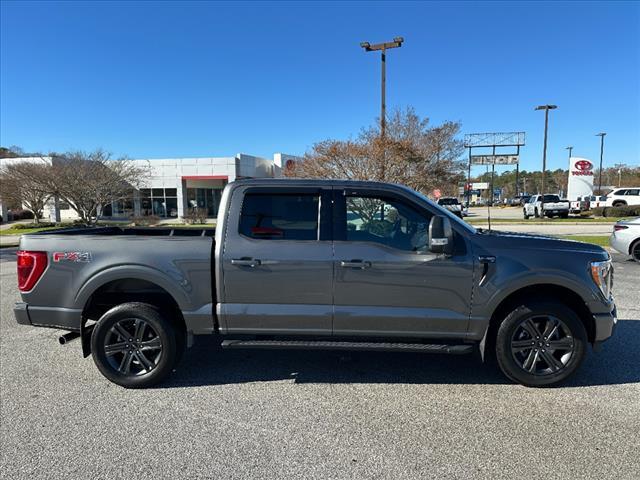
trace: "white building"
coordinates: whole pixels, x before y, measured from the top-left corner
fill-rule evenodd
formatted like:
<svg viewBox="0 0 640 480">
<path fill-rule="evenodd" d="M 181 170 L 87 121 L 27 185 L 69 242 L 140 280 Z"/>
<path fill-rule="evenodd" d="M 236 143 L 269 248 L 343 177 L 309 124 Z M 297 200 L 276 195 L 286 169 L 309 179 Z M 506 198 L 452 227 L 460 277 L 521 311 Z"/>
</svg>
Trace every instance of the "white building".
<svg viewBox="0 0 640 480">
<path fill-rule="evenodd" d="M 115 219 L 136 216 L 155 215 L 162 218 L 181 218 L 193 208 L 204 209 L 208 218 L 215 218 L 222 192 L 226 184 L 240 178 L 266 178 L 281 177 L 283 169 L 301 158 L 276 152 L 272 160 L 240 153 L 232 157 L 177 158 L 171 159 L 140 159 L 132 161 L 147 169 L 149 175 L 139 190 L 132 189 L 132 197 L 115 202 L 103 208 L 102 217 Z M 77 218 L 74 211 L 62 201 L 58 202 L 58 211 L 56 211 L 55 202 L 51 200 L 48 215 L 52 220 Z M 34 159 L 15 158 L 1 160 L 2 164 L 20 161 L 34 161 Z M 36 160 L 51 163 L 51 157 L 44 157 Z M 3 208 L 2 217 L 7 220 L 6 208 Z"/>
</svg>

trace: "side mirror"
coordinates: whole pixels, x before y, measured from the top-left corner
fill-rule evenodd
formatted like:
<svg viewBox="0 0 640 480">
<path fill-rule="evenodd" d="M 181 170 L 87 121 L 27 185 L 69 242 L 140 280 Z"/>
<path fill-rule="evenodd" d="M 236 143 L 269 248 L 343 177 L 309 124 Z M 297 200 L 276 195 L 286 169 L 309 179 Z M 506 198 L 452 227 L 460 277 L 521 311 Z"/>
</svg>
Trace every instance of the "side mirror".
<svg viewBox="0 0 640 480">
<path fill-rule="evenodd" d="M 429 251 L 439 254 L 447 254 L 449 255 L 453 253 L 453 234 L 450 222 L 450 220 L 446 217 L 436 215 L 432 217 L 430 222 L 428 239 Z"/>
</svg>

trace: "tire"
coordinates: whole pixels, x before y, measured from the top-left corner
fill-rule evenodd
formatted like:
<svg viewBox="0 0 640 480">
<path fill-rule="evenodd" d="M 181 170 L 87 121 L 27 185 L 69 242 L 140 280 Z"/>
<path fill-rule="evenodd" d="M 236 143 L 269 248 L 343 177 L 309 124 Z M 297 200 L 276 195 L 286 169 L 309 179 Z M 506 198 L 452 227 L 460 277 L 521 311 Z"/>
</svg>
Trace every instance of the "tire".
<svg viewBox="0 0 640 480">
<path fill-rule="evenodd" d="M 634 242 L 630 248 L 630 253 L 632 257 L 636 262 L 640 263 L 640 239 Z"/>
<path fill-rule="evenodd" d="M 525 208 L 524 210 L 523 208 L 523 216 L 525 220 L 528 220 L 530 217 L 526 212 Z"/>
<path fill-rule="evenodd" d="M 566 380 L 579 368 L 586 354 L 587 336 L 584 325 L 576 313 L 562 303 L 527 301 L 515 308 L 504 320 L 500 326 L 496 338 L 496 356 L 499 367 L 506 376 L 513 381 L 529 387 L 539 387 L 556 385 Z M 547 339 L 544 333 L 552 333 Z"/>
<path fill-rule="evenodd" d="M 91 338 L 91 347 L 93 360 L 100 372 L 110 381 L 126 388 L 146 388 L 161 382 L 170 374 L 178 360 L 180 343 L 177 338 L 178 333 L 172 322 L 167 319 L 152 305 L 132 302 L 119 305 L 106 312 L 95 325 Z"/>
<path fill-rule="evenodd" d="M 540 218 L 539 212 L 537 208 L 535 208 L 534 211 L 534 217 L 536 218 Z"/>
<path fill-rule="evenodd" d="M 612 207 L 618 207 L 625 206 L 628 204 L 624 201 L 615 201 L 614 203 L 613 201 Z"/>
<path fill-rule="evenodd" d="M 569 217 L 569 213 L 564 213 L 559 216 L 564 219 L 570 218 Z"/>
</svg>

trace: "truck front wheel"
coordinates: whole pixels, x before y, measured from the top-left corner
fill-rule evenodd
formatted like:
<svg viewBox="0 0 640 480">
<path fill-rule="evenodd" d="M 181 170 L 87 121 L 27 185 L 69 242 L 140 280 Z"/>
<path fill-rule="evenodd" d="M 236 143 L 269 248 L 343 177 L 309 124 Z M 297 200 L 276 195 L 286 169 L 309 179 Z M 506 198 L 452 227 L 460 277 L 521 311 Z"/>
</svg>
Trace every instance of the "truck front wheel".
<svg viewBox="0 0 640 480">
<path fill-rule="evenodd" d="M 505 375 L 512 380 L 526 386 L 537 387 L 554 385 L 563 382 L 579 368 L 585 356 L 587 340 L 585 327 L 575 312 L 559 302 L 532 302 L 522 303 L 508 315 L 499 327 L 496 340 L 496 353 L 498 364 Z"/>
<path fill-rule="evenodd" d="M 144 388 L 154 385 L 166 378 L 171 372 L 178 358 L 177 332 L 172 323 L 167 319 L 152 305 L 132 302 L 119 305 L 106 312 L 95 325 L 91 338 L 91 347 L 93 359 L 100 372 L 110 381 L 127 388 Z"/>
</svg>

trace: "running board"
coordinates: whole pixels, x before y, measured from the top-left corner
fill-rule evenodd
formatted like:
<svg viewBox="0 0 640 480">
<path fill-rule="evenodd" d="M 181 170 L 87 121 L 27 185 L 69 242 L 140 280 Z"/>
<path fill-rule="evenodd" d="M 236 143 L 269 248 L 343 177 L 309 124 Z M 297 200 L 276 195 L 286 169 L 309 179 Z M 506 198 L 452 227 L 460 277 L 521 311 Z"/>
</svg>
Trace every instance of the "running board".
<svg viewBox="0 0 640 480">
<path fill-rule="evenodd" d="M 294 349 L 317 350 L 362 351 L 382 351 L 405 352 L 431 353 L 450 354 L 468 354 L 473 352 L 473 345 L 455 345 L 433 344 L 409 343 L 390 343 L 341 341 L 267 340 L 224 340 L 221 345 L 223 349 Z"/>
</svg>

